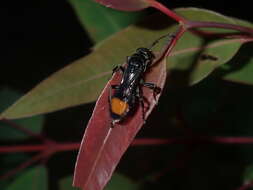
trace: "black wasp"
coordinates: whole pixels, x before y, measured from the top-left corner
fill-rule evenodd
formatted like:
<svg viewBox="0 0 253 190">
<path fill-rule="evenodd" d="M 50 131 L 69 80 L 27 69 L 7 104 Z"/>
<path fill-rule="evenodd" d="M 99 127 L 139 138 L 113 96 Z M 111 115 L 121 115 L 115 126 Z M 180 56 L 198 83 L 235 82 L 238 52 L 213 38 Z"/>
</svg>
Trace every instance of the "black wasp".
<svg viewBox="0 0 253 190">
<path fill-rule="evenodd" d="M 151 65 L 156 56 L 153 53 L 150 49 L 162 38 L 168 36 L 168 34 L 161 37 L 152 44 L 150 48 L 138 48 L 134 54 L 128 57 L 126 63 L 125 67 L 121 66 L 118 66 L 113 69 L 113 73 L 120 71 L 123 74 L 120 84 L 111 86 L 111 89 L 115 89 L 113 95 L 110 90 L 109 100 L 111 117 L 112 119 L 112 128 L 116 122 L 117 123 L 123 120 L 129 113 L 133 111 L 139 102 L 141 106 L 143 111 L 143 119 L 145 120 L 144 115 L 145 117 L 144 108 L 144 98 L 142 92 L 142 87 L 147 87 L 154 91 L 154 95 L 158 94 L 161 90 L 156 84 L 152 83 L 148 83 L 144 81 L 144 75 L 146 71 Z"/>
</svg>

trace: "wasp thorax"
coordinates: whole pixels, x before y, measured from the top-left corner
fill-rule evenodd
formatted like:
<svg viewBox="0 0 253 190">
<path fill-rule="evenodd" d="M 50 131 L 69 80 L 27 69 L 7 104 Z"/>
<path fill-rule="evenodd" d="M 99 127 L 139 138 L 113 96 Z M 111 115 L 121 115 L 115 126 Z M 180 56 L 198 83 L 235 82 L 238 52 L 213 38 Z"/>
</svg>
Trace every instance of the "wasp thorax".
<svg viewBox="0 0 253 190">
<path fill-rule="evenodd" d="M 146 60 L 152 61 L 155 57 L 151 50 L 150 50 L 147 48 L 138 48 L 136 51 L 137 54 L 144 56 Z"/>
</svg>

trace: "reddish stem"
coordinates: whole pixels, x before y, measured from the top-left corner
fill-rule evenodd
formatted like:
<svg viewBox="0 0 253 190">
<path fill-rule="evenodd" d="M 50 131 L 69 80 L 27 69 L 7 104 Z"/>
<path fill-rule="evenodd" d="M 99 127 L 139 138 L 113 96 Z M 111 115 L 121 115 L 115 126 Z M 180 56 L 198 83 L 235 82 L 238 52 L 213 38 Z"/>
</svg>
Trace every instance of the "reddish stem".
<svg viewBox="0 0 253 190">
<path fill-rule="evenodd" d="M 222 137 L 218 136 L 214 137 L 202 136 L 195 136 L 197 137 L 187 138 L 179 138 L 159 139 L 152 139 L 146 138 L 148 139 L 142 138 L 144 139 L 135 139 L 132 144 L 132 146 L 147 145 L 155 145 L 182 144 L 198 144 L 203 143 L 203 144 L 207 143 L 207 144 L 211 143 L 216 144 L 252 144 L 253 142 L 253 137 Z"/>
<path fill-rule="evenodd" d="M 148 138 L 136 139 L 132 142 L 132 146 L 154 145 L 182 144 L 191 144 L 204 143 L 225 144 L 252 144 L 253 142 L 253 137 L 218 137 L 220 136 L 213 137 L 199 136 L 201 137 L 185 138 L 178 138 L 160 139 Z M 69 151 L 78 150 L 80 145 L 80 143 L 61 143 L 63 144 L 57 143 L 48 143 L 50 144 L 34 145 L 29 145 L 7 146 L 0 146 L 0 153 L 22 152 L 40 152 L 38 151 L 50 152 L 54 153 L 55 152 Z"/>
<path fill-rule="evenodd" d="M 186 31 L 185 27 L 182 25 L 180 25 L 177 31 L 173 34 L 172 35 L 171 40 L 169 42 L 161 52 L 162 52 L 157 59 L 154 64 L 159 63 L 159 62 L 170 54 L 172 50 L 175 46 L 177 42 Z"/>
<path fill-rule="evenodd" d="M 27 129 L 22 126 L 21 126 L 14 122 L 10 120 L 4 119 L 1 120 L 1 121 L 13 128 L 18 130 L 30 136 L 41 140 L 45 142 L 52 142 L 52 140 L 47 139 L 44 135 L 40 134 L 37 134 L 28 129 Z"/>
<path fill-rule="evenodd" d="M 219 144 L 249 144 L 253 143 L 253 138 L 251 137 L 220 137 L 216 136 L 218 137 L 210 137 L 206 139 L 210 142 L 211 142 Z M 205 139 L 204 137 L 203 139 Z"/>
<path fill-rule="evenodd" d="M 6 179 L 14 175 L 18 172 L 26 168 L 34 163 L 38 161 L 46 156 L 45 153 L 42 153 L 38 154 L 29 159 L 28 161 L 24 162 L 17 167 L 5 173 L 4 175 L 0 176 L 0 180 Z"/>
<path fill-rule="evenodd" d="M 54 144 L 48 143 L 50 144 L 31 145 L 27 145 L 9 146 L 0 146 L 0 153 L 4 153 L 19 152 L 31 152 L 48 151 L 56 152 L 67 151 L 78 150 L 80 145 L 80 143 L 65 143 L 61 144 L 53 143 Z"/>
<path fill-rule="evenodd" d="M 184 23 L 187 21 L 184 18 L 178 15 L 166 7 L 160 3 L 156 1 L 152 0 L 150 0 L 150 5 L 154 8 L 158 9 L 159 10 L 176 21 L 179 23 Z"/>
<path fill-rule="evenodd" d="M 214 22 L 210 22 L 194 21 L 188 20 L 180 16 L 166 7 L 160 3 L 156 1 L 150 0 L 150 5 L 155 8 L 162 12 L 179 23 L 180 24 L 184 25 L 186 29 L 201 28 L 216 28 L 229 29 L 253 35 L 253 29 L 248 27 L 232 24 L 222 23 Z"/>
<path fill-rule="evenodd" d="M 164 57 L 166 57 L 170 54 L 172 50 L 175 46 L 178 41 L 181 37 L 186 31 L 185 27 L 182 25 L 181 25 L 175 33 L 173 37 L 172 38 L 172 39 L 166 48 L 164 52 Z"/>
<path fill-rule="evenodd" d="M 174 142 L 172 139 L 172 141 L 169 139 L 155 139 L 143 138 L 141 139 L 135 139 L 131 144 L 132 146 L 136 146 L 149 145 L 162 145 L 169 144 Z"/>
<path fill-rule="evenodd" d="M 253 35 L 253 29 L 248 27 L 238 25 L 223 23 L 213 22 L 209 22 L 193 21 L 187 21 L 186 23 L 186 27 L 187 29 L 198 28 L 217 28 L 228 29 L 238 31 L 244 33 L 250 34 Z"/>
</svg>

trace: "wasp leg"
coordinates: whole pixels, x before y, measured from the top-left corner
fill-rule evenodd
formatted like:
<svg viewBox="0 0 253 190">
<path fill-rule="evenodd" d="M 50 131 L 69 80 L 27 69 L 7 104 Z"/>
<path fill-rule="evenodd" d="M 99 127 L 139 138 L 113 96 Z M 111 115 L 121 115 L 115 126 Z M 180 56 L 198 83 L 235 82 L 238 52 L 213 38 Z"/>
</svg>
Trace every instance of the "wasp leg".
<svg viewBox="0 0 253 190">
<path fill-rule="evenodd" d="M 111 105 L 112 94 L 111 90 L 114 89 L 119 89 L 119 85 L 111 85 L 110 90 L 109 88 L 109 93 L 108 100 L 110 107 Z M 114 128 L 114 124 L 115 124 L 113 120 L 111 122 L 111 128 Z"/>
<path fill-rule="evenodd" d="M 146 120 L 145 117 L 145 107 L 144 102 L 145 102 L 147 106 L 146 105 L 146 110 L 149 110 L 150 106 L 150 103 L 146 97 L 144 96 L 141 88 L 137 88 L 137 92 L 136 95 L 138 98 L 142 108 L 142 117 L 145 125 Z"/>
<path fill-rule="evenodd" d="M 156 85 L 157 84 L 145 82 L 142 84 L 145 88 L 146 87 L 152 90 L 153 90 L 153 96 L 155 101 L 157 102 L 156 99 L 156 95 L 160 93 L 161 92 L 161 88 Z"/>
<path fill-rule="evenodd" d="M 136 92 L 136 96 L 137 96 L 139 101 L 141 105 L 142 111 L 142 118 L 144 122 L 145 125 L 145 112 L 144 107 L 145 109 L 144 104 L 144 98 L 143 93 L 141 88 L 137 88 Z"/>
<path fill-rule="evenodd" d="M 123 66 L 117 66 L 113 68 L 112 74 L 114 74 L 116 72 L 121 71 L 121 73 L 124 73 L 125 70 Z"/>
</svg>

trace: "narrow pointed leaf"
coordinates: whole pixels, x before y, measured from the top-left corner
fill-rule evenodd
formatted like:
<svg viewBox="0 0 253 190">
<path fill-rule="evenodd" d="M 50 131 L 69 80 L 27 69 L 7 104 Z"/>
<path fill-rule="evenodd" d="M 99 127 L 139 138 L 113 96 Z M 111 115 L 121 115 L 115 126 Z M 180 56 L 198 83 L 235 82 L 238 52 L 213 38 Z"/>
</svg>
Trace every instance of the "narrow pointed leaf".
<svg viewBox="0 0 253 190">
<path fill-rule="evenodd" d="M 96 46 L 94 52 L 57 72 L 39 84 L 33 89 L 1 114 L 0 117 L 9 118 L 14 118 L 27 117 L 33 115 L 50 112 L 72 106 L 78 105 L 96 100 L 107 81 L 110 76 L 112 68 L 123 62 L 127 55 L 131 55 L 138 47 L 148 47 L 154 40 L 167 33 L 171 33 L 175 31 L 175 27 L 172 26 L 167 16 L 158 14 L 149 17 L 139 24 L 131 26 L 111 37 Z M 170 63 L 167 68 L 174 71 L 178 71 L 184 76 L 184 71 L 188 71 L 190 67 L 194 64 L 192 72 L 187 75 L 190 84 L 196 83 L 204 78 L 216 68 L 230 60 L 237 52 L 242 44 L 247 41 L 239 39 L 222 39 L 209 42 L 202 37 L 187 32 L 179 41 L 168 60 Z M 181 15 L 190 19 L 205 21 L 211 21 L 236 24 L 240 24 L 250 26 L 252 24 L 236 19 L 229 18 L 211 11 L 192 8 L 186 9 L 178 9 L 177 12 Z M 204 53 L 217 57 L 217 60 L 203 60 L 199 57 Z M 164 44 L 162 41 L 155 47 L 159 50 Z M 221 29 L 212 29 L 220 33 Z M 150 26 L 149 29 L 139 26 Z M 153 30 L 150 28 L 155 28 L 158 30 Z"/>
<path fill-rule="evenodd" d="M 107 84 L 97 102 L 90 120 L 87 127 L 82 141 L 77 160 L 74 177 L 74 186 L 84 189 L 101 190 L 106 184 L 108 182 L 120 159 L 134 138 L 137 133 L 143 125 L 142 112 L 141 106 L 137 106 L 136 112 L 133 116 L 129 116 L 126 122 L 121 123 L 112 128 L 111 127 L 111 122 L 108 99 L 110 86 L 113 84 L 118 84 L 120 81 L 121 75 L 118 71 L 114 76 Z M 166 78 L 166 64 L 165 60 L 150 69 L 152 70 L 145 75 L 145 81 L 155 83 L 161 88 L 163 88 Z M 155 106 L 156 102 L 154 98 L 152 90 L 143 87 L 143 93 L 147 100 L 145 103 L 145 117 L 147 117 Z M 159 95 L 155 98 L 159 99 Z M 149 109 L 148 107 L 147 101 L 149 103 Z"/>
<path fill-rule="evenodd" d="M 222 68 L 217 72 L 222 73 L 218 76 L 220 76 L 225 80 L 249 85 L 253 85 L 253 74 L 252 76 L 253 71 L 253 67 L 252 44 L 248 44 L 250 45 L 244 47 L 229 63 L 225 65 L 224 64 L 224 68 Z"/>
<path fill-rule="evenodd" d="M 69 0 L 70 3 L 74 9 L 78 17 L 81 24 L 88 33 L 92 40 L 96 43 L 97 43 L 105 39 L 116 32 L 117 32 L 131 24 L 132 24 L 139 20 L 144 16 L 144 12 L 134 12 L 130 13 L 114 10 L 101 5 L 92 0 Z"/>
</svg>

